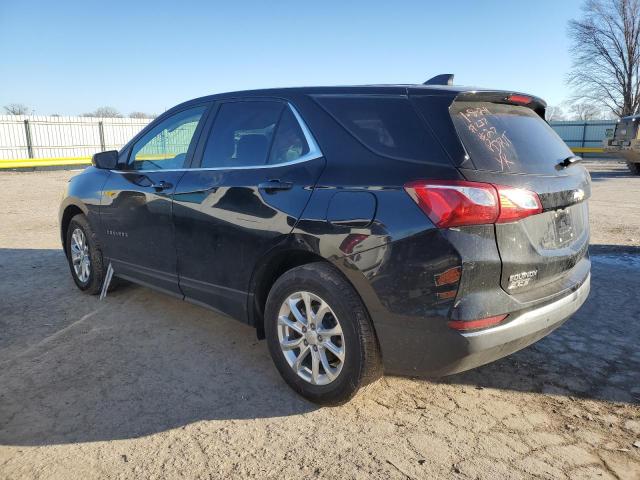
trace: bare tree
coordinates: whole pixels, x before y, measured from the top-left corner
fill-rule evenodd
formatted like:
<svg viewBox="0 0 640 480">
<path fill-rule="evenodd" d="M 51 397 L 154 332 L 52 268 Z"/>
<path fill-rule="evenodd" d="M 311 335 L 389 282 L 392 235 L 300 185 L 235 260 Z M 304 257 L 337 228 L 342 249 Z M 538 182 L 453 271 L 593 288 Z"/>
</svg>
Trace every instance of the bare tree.
<svg viewBox="0 0 640 480">
<path fill-rule="evenodd" d="M 28 115 L 29 113 L 29 107 L 23 104 L 17 103 L 11 103 L 13 104 L 8 104 L 3 107 L 6 113 L 10 115 Z"/>
<path fill-rule="evenodd" d="M 569 36 L 572 42 L 571 51 L 573 58 L 572 69 L 568 77 L 569 84 L 576 88 L 576 98 L 587 99 L 604 105 L 617 115 L 622 116 L 637 113 L 640 103 L 640 0 L 585 0 L 582 19 L 569 21 Z"/>
<path fill-rule="evenodd" d="M 129 114 L 129 118 L 144 119 L 148 118 L 152 118 L 151 116 L 143 112 L 138 111 L 134 111 Z"/>
<path fill-rule="evenodd" d="M 545 119 L 549 122 L 556 121 L 565 120 L 565 115 L 563 110 L 560 106 L 548 105 L 545 111 Z"/>
<path fill-rule="evenodd" d="M 601 118 L 604 116 L 601 108 L 595 104 L 585 101 L 580 102 L 576 102 L 572 104 L 569 109 L 572 119 L 585 121 L 590 120 Z"/>
<path fill-rule="evenodd" d="M 602 120 L 618 120 L 619 116 L 607 108 L 602 110 L 601 115 L 599 119 Z"/>
<path fill-rule="evenodd" d="M 83 114 L 82 116 L 89 117 L 114 118 L 121 118 L 122 116 L 118 110 L 112 107 L 108 106 L 100 107 L 95 110 L 95 111 Z"/>
</svg>

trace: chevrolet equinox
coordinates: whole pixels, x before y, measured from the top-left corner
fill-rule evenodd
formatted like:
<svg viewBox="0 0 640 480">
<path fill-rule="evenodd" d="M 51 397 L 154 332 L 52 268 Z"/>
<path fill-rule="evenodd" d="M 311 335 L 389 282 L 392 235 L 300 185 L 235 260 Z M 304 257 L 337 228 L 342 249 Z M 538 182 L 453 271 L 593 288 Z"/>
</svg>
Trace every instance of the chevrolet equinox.
<svg viewBox="0 0 640 480">
<path fill-rule="evenodd" d="M 419 85 L 397 85 L 269 89 L 214 95 L 185 102 L 160 115 L 120 150 L 95 154 L 92 166 L 70 180 L 60 211 L 61 238 L 75 284 L 84 292 L 95 295 L 125 279 L 223 313 L 255 327 L 259 338 L 265 338 L 274 364 L 291 388 L 316 403 L 335 404 L 344 402 L 383 373 L 435 377 L 457 373 L 495 360 L 533 343 L 560 326 L 587 299 L 590 282 L 588 207 L 591 179 L 584 167 L 544 120 L 545 103 L 537 97 L 514 92 L 453 86 L 446 74 Z M 109 270 L 113 271 L 114 283 L 104 285 Z"/>
</svg>

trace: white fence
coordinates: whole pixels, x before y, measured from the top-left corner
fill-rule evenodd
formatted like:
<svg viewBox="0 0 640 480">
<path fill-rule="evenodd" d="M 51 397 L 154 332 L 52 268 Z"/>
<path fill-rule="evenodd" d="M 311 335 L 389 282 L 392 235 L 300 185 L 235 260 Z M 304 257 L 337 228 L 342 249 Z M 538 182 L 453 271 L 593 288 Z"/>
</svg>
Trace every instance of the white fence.
<svg viewBox="0 0 640 480">
<path fill-rule="evenodd" d="M 89 157 L 99 151 L 119 149 L 152 120 L 150 119 L 75 117 L 67 116 L 28 116 L 0 115 L 0 160 L 16 160 L 25 159 Z M 551 125 L 571 147 L 601 147 L 605 128 L 613 128 L 615 122 L 552 122 Z M 577 134 L 577 126 L 582 129 Z M 591 132 L 596 127 L 598 132 Z"/>
<path fill-rule="evenodd" d="M 80 117 L 60 116 L 28 116 L 0 115 L 0 160 L 9 160 L 35 158 L 88 157 L 100 151 L 119 149 L 152 120 L 148 119 Z"/>
</svg>

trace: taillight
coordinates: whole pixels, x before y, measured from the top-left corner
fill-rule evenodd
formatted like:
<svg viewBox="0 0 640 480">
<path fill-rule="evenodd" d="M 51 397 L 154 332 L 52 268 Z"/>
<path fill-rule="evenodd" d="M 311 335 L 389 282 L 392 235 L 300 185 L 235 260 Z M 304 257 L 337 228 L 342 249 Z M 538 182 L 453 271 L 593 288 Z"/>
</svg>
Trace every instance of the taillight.
<svg viewBox="0 0 640 480">
<path fill-rule="evenodd" d="M 537 194 L 528 190 L 486 183 L 463 181 L 417 181 L 406 184 L 404 188 L 435 225 L 441 228 L 460 226 L 512 222 L 541 212 L 542 208 Z"/>
<path fill-rule="evenodd" d="M 503 223 L 515 221 L 531 215 L 537 214 L 542 212 L 542 207 L 538 195 L 534 192 L 524 189 L 495 185 L 499 196 L 500 208 L 500 213 L 496 223 Z"/>
<path fill-rule="evenodd" d="M 443 228 L 456 226 L 493 223 L 497 220 L 499 212 L 497 192 L 494 187 L 490 184 L 462 181 L 417 181 L 405 185 L 405 190 L 434 223 L 438 227 Z"/>
</svg>

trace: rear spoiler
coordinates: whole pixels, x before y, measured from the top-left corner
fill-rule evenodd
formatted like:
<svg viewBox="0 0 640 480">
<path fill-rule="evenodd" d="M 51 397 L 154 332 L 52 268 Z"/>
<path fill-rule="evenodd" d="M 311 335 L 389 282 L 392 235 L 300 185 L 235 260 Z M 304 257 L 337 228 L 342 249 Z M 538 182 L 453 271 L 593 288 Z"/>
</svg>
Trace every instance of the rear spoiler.
<svg viewBox="0 0 640 480">
<path fill-rule="evenodd" d="M 547 104 L 543 99 L 532 95 L 513 91 L 506 91 L 475 89 L 463 86 L 463 90 L 453 97 L 452 103 L 456 101 L 482 101 L 511 104 L 528 107 L 535 111 L 545 121 L 545 116 Z M 453 86 L 454 74 L 439 74 L 424 82 L 422 85 L 437 86 Z M 419 95 L 423 92 L 414 92 Z M 464 98 L 469 96 L 474 98 Z"/>
<path fill-rule="evenodd" d="M 510 104 L 522 106 L 532 109 L 544 120 L 547 105 L 545 101 L 538 97 L 531 95 L 518 92 L 500 91 L 465 91 L 458 94 L 455 98 L 452 103 L 456 101 L 484 101 L 488 102 Z"/>
</svg>

